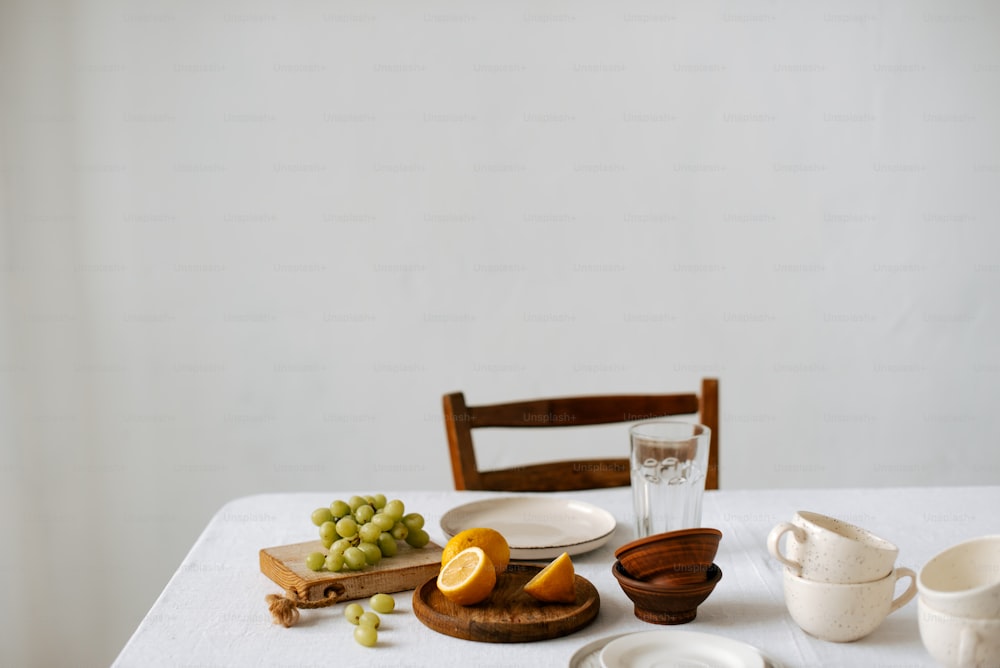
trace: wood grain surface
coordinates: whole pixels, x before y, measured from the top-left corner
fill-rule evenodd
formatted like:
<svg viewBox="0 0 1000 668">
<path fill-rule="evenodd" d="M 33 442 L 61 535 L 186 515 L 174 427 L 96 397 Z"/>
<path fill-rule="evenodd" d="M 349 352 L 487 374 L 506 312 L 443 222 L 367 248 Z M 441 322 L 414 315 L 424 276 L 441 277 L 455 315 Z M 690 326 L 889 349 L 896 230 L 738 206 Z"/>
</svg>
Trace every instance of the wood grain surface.
<svg viewBox="0 0 1000 668">
<path fill-rule="evenodd" d="M 575 576 L 576 603 L 570 604 L 541 603 L 522 591 L 522 587 L 542 568 L 537 566 L 515 564 L 499 577 L 496 588 L 487 600 L 473 606 L 461 606 L 444 597 L 437 589 L 436 576 L 427 580 L 415 590 L 413 598 L 413 613 L 428 627 L 443 634 L 468 640 L 499 643 L 528 642 L 565 636 L 585 627 L 597 616 L 600 605 L 599 595 L 593 584 L 579 575 Z"/>
<path fill-rule="evenodd" d="M 441 566 L 441 547 L 432 542 L 421 548 L 414 548 L 400 541 L 398 554 L 360 571 L 345 571 L 337 573 L 311 570 L 305 566 L 305 557 L 312 552 L 326 552 L 320 540 L 261 549 L 259 555 L 261 572 L 285 590 L 292 590 L 303 600 L 316 601 L 335 595 L 337 600 L 351 600 L 368 597 L 376 593 L 389 593 L 412 590 L 430 578 L 436 578 Z"/>
</svg>

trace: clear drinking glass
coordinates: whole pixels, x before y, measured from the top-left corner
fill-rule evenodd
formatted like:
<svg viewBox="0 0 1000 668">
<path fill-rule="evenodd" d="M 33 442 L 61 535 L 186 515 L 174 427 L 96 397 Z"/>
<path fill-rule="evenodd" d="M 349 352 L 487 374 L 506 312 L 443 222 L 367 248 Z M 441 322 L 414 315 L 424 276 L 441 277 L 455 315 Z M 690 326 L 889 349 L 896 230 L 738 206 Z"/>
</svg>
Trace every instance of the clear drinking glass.
<svg viewBox="0 0 1000 668">
<path fill-rule="evenodd" d="M 639 538 L 664 532 L 701 526 L 702 504 L 709 453 L 711 429 L 699 424 L 672 420 L 654 420 L 635 424 L 629 429 L 631 445 L 631 478 L 637 534 Z"/>
</svg>

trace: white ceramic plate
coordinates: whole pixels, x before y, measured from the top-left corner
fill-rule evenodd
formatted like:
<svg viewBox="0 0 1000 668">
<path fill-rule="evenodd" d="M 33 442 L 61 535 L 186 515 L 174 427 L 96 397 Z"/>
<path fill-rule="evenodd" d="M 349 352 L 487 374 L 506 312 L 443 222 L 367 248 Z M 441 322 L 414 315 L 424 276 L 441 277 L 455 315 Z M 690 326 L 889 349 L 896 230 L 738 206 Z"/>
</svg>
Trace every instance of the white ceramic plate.
<svg viewBox="0 0 1000 668">
<path fill-rule="evenodd" d="M 569 668 L 603 668 L 601 662 L 600 655 L 604 647 L 611 641 L 626 634 L 619 634 L 619 635 L 604 637 L 590 643 L 578 649 L 571 658 L 569 664 Z"/>
<path fill-rule="evenodd" d="M 440 525 L 449 538 L 467 528 L 490 527 L 501 533 L 507 540 L 511 549 L 511 558 L 517 560 L 551 559 L 565 552 L 574 555 L 591 551 L 607 543 L 616 529 L 616 520 L 609 512 L 588 503 L 568 499 L 526 496 L 522 497 L 501 497 L 473 502 L 451 509 L 442 516 Z"/>
<path fill-rule="evenodd" d="M 606 668 L 667 668 L 675 666 L 714 668 L 766 668 L 767 664 L 762 654 L 752 646 L 732 639 L 705 633 L 669 630 L 662 630 L 629 634 L 613 640 L 606 645 L 601 653 L 601 664 Z"/>
</svg>

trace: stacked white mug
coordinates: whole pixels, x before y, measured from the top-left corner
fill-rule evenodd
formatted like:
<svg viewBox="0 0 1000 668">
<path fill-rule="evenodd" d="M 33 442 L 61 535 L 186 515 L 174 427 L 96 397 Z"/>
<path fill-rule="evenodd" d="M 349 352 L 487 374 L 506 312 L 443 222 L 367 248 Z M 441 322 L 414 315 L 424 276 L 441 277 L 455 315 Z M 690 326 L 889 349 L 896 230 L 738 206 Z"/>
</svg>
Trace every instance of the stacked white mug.
<svg viewBox="0 0 1000 668">
<path fill-rule="evenodd" d="M 921 570 L 917 582 L 919 592 L 918 615 L 921 639 L 930 654 L 943 665 L 952 668 L 976 668 L 1000 665 L 1000 535 L 977 538 L 954 545 L 929 560 Z"/>
<path fill-rule="evenodd" d="M 836 642 L 850 642 L 868 635 L 880 625 L 887 615 L 909 602 L 917 592 L 916 575 L 910 568 L 894 566 L 899 550 L 894 544 L 852 524 L 814 512 L 798 511 L 791 521 L 778 524 L 769 534 L 767 543 L 770 554 L 784 565 L 783 584 L 786 605 L 792 618 L 804 631 L 820 639 Z M 897 581 L 905 577 L 910 578 L 909 586 L 901 595 L 894 597 Z M 787 533 L 791 534 L 786 542 L 786 553 L 781 552 L 781 537 Z"/>
</svg>

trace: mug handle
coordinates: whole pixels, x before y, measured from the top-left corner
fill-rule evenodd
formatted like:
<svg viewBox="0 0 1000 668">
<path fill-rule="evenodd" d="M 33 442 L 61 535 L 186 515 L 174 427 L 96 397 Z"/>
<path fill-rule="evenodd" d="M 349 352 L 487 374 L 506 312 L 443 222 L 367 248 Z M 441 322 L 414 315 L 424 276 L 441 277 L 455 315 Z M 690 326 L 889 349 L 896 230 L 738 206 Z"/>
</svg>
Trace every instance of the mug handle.
<svg viewBox="0 0 1000 668">
<path fill-rule="evenodd" d="M 771 531 L 767 540 L 767 547 L 770 554 L 776 559 L 790 569 L 797 575 L 801 574 L 802 565 L 786 557 L 780 550 L 780 540 L 782 535 L 787 532 L 791 531 L 794 539 L 801 543 L 806 540 L 806 532 L 800 527 L 789 522 L 785 522 L 775 526 Z"/>
<path fill-rule="evenodd" d="M 978 643 L 978 637 L 976 632 L 970 628 L 962 628 L 960 635 L 957 655 L 958 661 L 957 666 L 960 668 L 973 668 L 975 664 L 976 647 Z"/>
<path fill-rule="evenodd" d="M 914 598 L 917 592 L 916 574 L 912 569 L 904 567 L 895 568 L 895 583 L 904 577 L 910 577 L 910 584 L 904 592 L 894 599 L 887 614 L 890 614 L 904 605 Z"/>
</svg>

